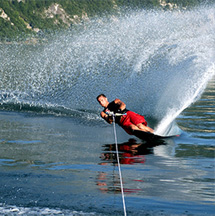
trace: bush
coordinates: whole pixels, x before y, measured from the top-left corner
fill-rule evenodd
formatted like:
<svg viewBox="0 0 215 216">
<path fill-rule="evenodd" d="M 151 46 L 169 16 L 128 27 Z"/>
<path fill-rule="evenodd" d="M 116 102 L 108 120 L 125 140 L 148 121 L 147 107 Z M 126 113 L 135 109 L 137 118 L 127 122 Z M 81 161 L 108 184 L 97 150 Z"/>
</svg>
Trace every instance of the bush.
<svg viewBox="0 0 215 216">
<path fill-rule="evenodd" d="M 83 12 L 86 12 L 89 18 L 96 16 L 99 16 L 116 14 L 119 8 L 124 7 L 134 9 L 151 8 L 160 6 L 158 0 L 114 0 L 116 1 L 108 0 L 27 0 L 19 2 L 16 0 L 0 0 L 0 6 L 10 18 L 10 21 L 7 21 L 0 17 L 0 41 L 3 38 L 10 38 L 18 34 L 23 33 L 28 33 L 31 31 L 26 28 L 26 23 L 30 24 L 32 28 L 38 28 L 44 31 L 48 31 L 53 30 L 57 28 L 61 28 L 66 26 L 57 15 L 54 19 L 46 18 L 41 15 L 45 9 L 47 9 L 51 4 L 56 3 L 60 4 L 68 14 L 72 17 L 75 15 L 82 16 Z M 202 0 L 166 0 L 167 3 L 175 3 L 180 6 L 185 7 L 191 7 L 196 5 L 202 3 Z M 204 0 L 212 4 L 214 0 Z M 114 6 L 114 1 L 118 7 L 117 11 Z M 53 23 L 57 19 L 59 24 Z M 14 27 L 10 22 L 14 23 Z"/>
</svg>

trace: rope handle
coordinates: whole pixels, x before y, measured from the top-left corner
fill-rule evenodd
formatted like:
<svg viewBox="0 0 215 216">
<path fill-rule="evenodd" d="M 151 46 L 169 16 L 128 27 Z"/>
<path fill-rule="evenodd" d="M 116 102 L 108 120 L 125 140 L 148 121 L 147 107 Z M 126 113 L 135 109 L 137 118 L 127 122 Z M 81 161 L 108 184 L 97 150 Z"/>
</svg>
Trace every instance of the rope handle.
<svg viewBox="0 0 215 216">
<path fill-rule="evenodd" d="M 115 116 L 120 116 L 127 115 L 127 113 L 115 113 L 112 111 L 108 112 L 106 112 L 107 115 L 117 117 Z"/>
</svg>

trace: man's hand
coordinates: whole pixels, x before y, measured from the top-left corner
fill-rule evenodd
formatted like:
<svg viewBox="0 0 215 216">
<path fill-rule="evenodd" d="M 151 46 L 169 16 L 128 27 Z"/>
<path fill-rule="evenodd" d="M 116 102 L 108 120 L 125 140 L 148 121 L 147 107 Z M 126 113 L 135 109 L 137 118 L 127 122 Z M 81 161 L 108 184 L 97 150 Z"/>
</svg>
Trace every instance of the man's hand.
<svg viewBox="0 0 215 216">
<path fill-rule="evenodd" d="M 105 113 L 104 111 L 101 112 L 101 116 L 104 120 L 110 124 L 113 122 L 113 115 L 114 114 L 110 115 L 110 111 L 108 112 L 107 113 L 105 109 Z"/>
</svg>

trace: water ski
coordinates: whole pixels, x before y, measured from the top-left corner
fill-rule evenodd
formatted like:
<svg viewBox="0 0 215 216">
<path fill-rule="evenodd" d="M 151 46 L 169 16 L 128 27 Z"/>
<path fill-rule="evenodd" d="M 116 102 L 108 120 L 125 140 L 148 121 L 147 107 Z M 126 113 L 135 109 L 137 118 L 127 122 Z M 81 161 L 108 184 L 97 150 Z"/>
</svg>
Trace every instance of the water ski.
<svg viewBox="0 0 215 216">
<path fill-rule="evenodd" d="M 160 136 L 155 134 L 149 133 L 151 132 L 146 132 L 138 130 L 133 130 L 133 135 L 139 138 L 147 141 L 158 140 L 159 140 L 172 137 L 173 136 Z"/>
</svg>

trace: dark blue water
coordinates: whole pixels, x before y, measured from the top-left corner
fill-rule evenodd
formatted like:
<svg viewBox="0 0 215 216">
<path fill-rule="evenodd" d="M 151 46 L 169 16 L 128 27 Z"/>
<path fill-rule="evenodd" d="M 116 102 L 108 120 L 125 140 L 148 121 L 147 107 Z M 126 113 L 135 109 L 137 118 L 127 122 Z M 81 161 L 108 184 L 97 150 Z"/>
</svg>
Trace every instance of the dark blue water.
<svg viewBox="0 0 215 216">
<path fill-rule="evenodd" d="M 58 33 L 41 44 L 31 45 L 13 43 L 0 45 L 0 129 L 0 212 L 4 215 L 123 215 L 121 193 L 114 141 L 113 126 L 105 123 L 99 116 L 101 109 L 95 98 L 99 94 L 103 92 L 112 100 L 118 97 L 124 101 L 129 109 L 145 115 L 151 127 L 155 128 L 157 133 L 164 135 L 182 134 L 178 137 L 166 139 L 155 142 L 147 142 L 128 135 L 117 125 L 117 130 L 126 206 L 128 215 L 213 215 L 215 211 L 215 169 L 214 165 L 215 151 L 215 100 L 214 61 L 214 8 L 198 8 L 193 11 L 179 12 L 166 12 L 150 11 L 132 12 L 113 21 L 103 19 L 102 22 L 92 22 L 86 28 L 73 32 Z"/>
<path fill-rule="evenodd" d="M 16 214 L 57 215 L 123 215 L 118 169 L 116 163 L 116 158 L 113 131 L 112 126 L 107 125 L 99 119 L 89 119 L 80 117 L 65 117 L 34 113 L 1 111 L 0 152 L 1 191 L 0 200 L 2 213 L 12 215 Z M 127 211 L 129 215 L 214 215 L 214 160 L 215 148 L 214 144 L 215 136 L 214 125 L 215 121 L 214 110 L 215 101 L 214 92 L 214 80 L 206 91 L 201 100 L 186 110 L 177 118 L 177 122 L 184 131 L 180 137 L 172 138 L 157 142 L 149 143 L 127 135 L 121 128 L 117 127 L 117 132 Z M 95 116 L 91 112 L 87 115 Z"/>
</svg>

